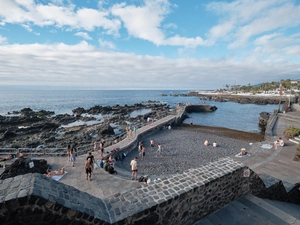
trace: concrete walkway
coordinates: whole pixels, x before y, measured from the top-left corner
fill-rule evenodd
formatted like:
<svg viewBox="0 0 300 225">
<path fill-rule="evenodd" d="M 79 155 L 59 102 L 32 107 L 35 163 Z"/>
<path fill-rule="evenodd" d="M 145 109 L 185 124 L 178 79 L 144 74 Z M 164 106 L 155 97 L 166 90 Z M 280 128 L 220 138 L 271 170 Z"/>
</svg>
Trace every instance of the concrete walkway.
<svg viewBox="0 0 300 225">
<path fill-rule="evenodd" d="M 71 186 L 88 193 L 96 197 L 101 198 L 105 198 L 126 191 L 143 184 L 137 181 L 128 180 L 124 179 L 124 177 L 116 175 L 112 175 L 99 168 L 94 170 L 91 181 L 86 180 L 86 176 L 84 167 L 85 165 L 87 155 L 83 155 L 76 158 L 76 162 L 74 167 L 72 167 L 71 162 L 68 161 L 67 157 L 43 157 L 52 168 L 52 170 L 60 169 L 64 166 L 67 173 L 58 181 Z M 105 152 L 110 152 L 112 149 L 117 148 L 129 146 L 137 141 L 136 139 L 139 134 L 143 133 L 154 132 L 155 129 L 160 126 L 166 124 L 175 119 L 176 115 L 170 115 L 168 116 L 156 121 L 152 124 L 147 125 L 137 129 L 136 135 L 131 139 L 126 138 L 121 141 L 120 142 L 106 148 L 105 147 Z M 100 159 L 100 155 L 93 152 L 93 154 L 96 160 Z M 128 165 L 128 170 L 130 170 L 130 165 Z M 33 157 L 34 160 L 39 158 Z M 91 151 L 93 147 L 91 144 Z"/>
<path fill-rule="evenodd" d="M 288 183 L 293 184 L 300 182 L 300 162 L 293 161 L 295 154 L 297 146 L 295 143 L 289 141 L 284 138 L 283 133 L 287 127 L 294 126 L 300 128 L 300 121 L 291 121 L 283 115 L 280 115 L 277 120 L 273 129 L 273 141 L 277 140 L 280 136 L 284 141 L 285 145 L 276 149 L 273 147 L 270 149 L 264 149 L 260 146 L 265 143 L 269 144 L 273 144 L 273 142 L 254 143 L 252 148 L 250 150 L 251 156 L 242 158 L 234 158 L 238 161 L 242 161 L 245 165 L 249 166 L 252 170 L 258 174 L 262 174 L 263 173 L 274 177 Z M 286 113 L 287 117 L 289 115 L 300 117 L 300 110 L 299 111 Z"/>
<path fill-rule="evenodd" d="M 51 165 L 53 169 L 59 169 L 64 166 L 65 166 L 67 173 L 58 181 L 74 187 L 80 190 L 99 198 L 105 198 L 128 190 L 143 184 L 138 182 L 124 179 L 124 177 L 116 175 L 110 175 L 102 169 L 96 169 L 93 174 L 91 181 L 87 181 L 84 168 L 85 162 L 87 155 L 77 157 L 75 166 L 73 168 L 66 157 L 46 157 L 47 162 Z M 299 170 L 300 162 L 293 161 L 296 148 L 296 144 L 285 140 L 285 146 L 276 150 L 273 148 L 269 150 L 260 148 L 262 143 L 254 143 L 250 151 L 253 156 L 246 158 L 235 158 L 235 160 L 240 161 L 251 168 L 257 173 L 264 173 L 292 184 L 300 181 L 300 174 Z M 288 127 L 292 125 L 300 128 L 300 120 L 298 124 L 296 124 L 281 117 L 277 121 L 273 130 L 274 134 L 274 141 L 279 137 L 283 137 L 283 131 Z M 156 126 L 167 123 L 175 118 L 175 115 L 170 115 L 155 122 L 155 123 L 139 128 L 136 135 L 154 130 Z M 111 149 L 129 145 L 136 141 L 135 137 L 130 140 L 127 138 L 116 144 L 108 147 L 105 151 L 110 151 Z M 300 111 L 298 112 L 293 112 L 294 115 L 300 116 Z M 100 158 L 98 154 L 93 153 L 96 159 Z M 129 164 L 127 169 L 130 169 Z"/>
</svg>

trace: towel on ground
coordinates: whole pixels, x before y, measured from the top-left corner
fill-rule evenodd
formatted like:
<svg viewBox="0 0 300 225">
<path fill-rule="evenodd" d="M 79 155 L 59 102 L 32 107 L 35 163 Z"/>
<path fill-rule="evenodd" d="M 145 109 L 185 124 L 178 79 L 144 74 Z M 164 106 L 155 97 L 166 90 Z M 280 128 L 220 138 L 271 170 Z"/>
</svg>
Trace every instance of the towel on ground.
<svg viewBox="0 0 300 225">
<path fill-rule="evenodd" d="M 240 158 L 248 156 L 252 156 L 251 155 L 248 151 L 245 155 L 238 155 L 241 153 L 239 153 L 236 155 L 234 156 Z"/>
<path fill-rule="evenodd" d="M 57 180 L 55 181 L 59 181 L 65 174 L 67 174 L 66 170 L 63 175 L 56 175 L 52 176 L 52 179 Z"/>
<path fill-rule="evenodd" d="M 273 145 L 269 144 L 263 144 L 261 147 L 261 148 L 266 149 L 270 149 L 274 146 Z"/>
</svg>

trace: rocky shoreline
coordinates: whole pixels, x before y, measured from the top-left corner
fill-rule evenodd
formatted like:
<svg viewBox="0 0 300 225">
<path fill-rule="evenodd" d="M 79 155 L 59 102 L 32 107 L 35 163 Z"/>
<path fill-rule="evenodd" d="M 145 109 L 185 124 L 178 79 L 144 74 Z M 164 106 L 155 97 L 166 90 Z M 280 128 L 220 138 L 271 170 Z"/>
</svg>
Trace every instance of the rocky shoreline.
<svg viewBox="0 0 300 225">
<path fill-rule="evenodd" d="M 0 147 L 5 148 L 35 148 L 39 147 L 56 148 L 64 148 L 69 144 L 74 146 L 79 145 L 92 144 L 95 140 L 100 141 L 103 137 L 108 145 L 112 144 L 115 139 L 119 139 L 121 134 L 125 132 L 126 127 L 130 124 L 134 126 L 140 126 L 147 121 L 147 117 L 160 118 L 170 114 L 171 110 L 169 105 L 157 103 L 152 101 L 146 104 L 137 104 L 130 106 L 121 106 L 117 105 L 113 106 L 95 106 L 89 109 L 77 108 L 73 110 L 73 115 L 65 114 L 54 115 L 53 111 L 34 111 L 29 108 L 25 108 L 18 112 L 13 112 L 6 116 L 0 116 Z M 145 110 L 148 112 L 131 118 L 130 114 L 137 110 Z M 114 130 L 117 126 L 120 135 L 116 135 Z M 66 126 L 73 123 L 73 126 Z M 80 121 L 80 125 L 75 124 Z M 100 119 L 97 117 L 101 115 Z M 91 125 L 86 124 L 91 123 Z"/>
<path fill-rule="evenodd" d="M 126 105 L 124 106 L 117 105 L 113 106 L 97 106 L 87 109 L 80 107 L 72 110 L 73 115 L 65 114 L 55 115 L 55 112 L 42 110 L 40 111 L 34 111 L 29 108 L 25 108 L 17 112 L 12 112 L 5 116 L 0 116 L 0 147 L 5 148 L 64 148 L 69 144 L 74 146 L 79 145 L 91 145 L 95 140 L 99 141 L 103 138 L 106 139 L 106 144 L 110 145 L 123 138 L 126 132 L 126 126 L 131 125 L 137 127 L 143 126 L 146 122 L 148 117 L 156 118 L 158 119 L 171 114 L 172 110 L 169 105 L 160 103 L 155 101 L 149 101 L 142 104 L 135 104 L 131 106 Z M 270 114 L 262 112 L 259 118 L 259 124 L 263 132 L 266 125 Z M 195 95 L 204 100 L 211 100 L 218 101 L 218 97 L 206 96 L 206 97 L 194 92 L 190 92 L 187 96 Z M 133 117 L 129 115 L 136 110 L 149 110 L 147 113 Z M 255 102 L 277 104 L 278 100 L 270 98 L 263 101 L 259 100 L 255 100 Z M 118 135 L 114 134 L 116 126 L 118 129 Z M 251 105 L 253 102 L 246 101 Z M 76 125 L 79 120 L 81 124 Z M 67 125 L 73 123 L 72 127 Z"/>
</svg>

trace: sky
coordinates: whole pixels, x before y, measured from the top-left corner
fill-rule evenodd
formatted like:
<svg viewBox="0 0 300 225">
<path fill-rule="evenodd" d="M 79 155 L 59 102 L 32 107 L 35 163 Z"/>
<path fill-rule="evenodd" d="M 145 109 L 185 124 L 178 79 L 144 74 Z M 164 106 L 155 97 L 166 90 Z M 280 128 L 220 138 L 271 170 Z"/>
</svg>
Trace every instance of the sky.
<svg viewBox="0 0 300 225">
<path fill-rule="evenodd" d="M 205 90 L 223 88 L 227 85 L 252 85 L 284 79 L 300 79 L 300 0 L 186 0 L 19 0 L 0 0 L 0 89 L 8 89 L 13 87 L 39 89 L 122 90 L 122 89 Z"/>
</svg>

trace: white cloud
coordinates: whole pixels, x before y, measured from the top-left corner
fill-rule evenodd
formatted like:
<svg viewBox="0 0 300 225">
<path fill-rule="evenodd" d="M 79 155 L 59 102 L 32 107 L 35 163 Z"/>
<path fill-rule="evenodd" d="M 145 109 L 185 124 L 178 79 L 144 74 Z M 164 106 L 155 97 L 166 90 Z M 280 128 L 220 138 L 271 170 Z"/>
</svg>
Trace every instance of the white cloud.
<svg viewBox="0 0 300 225">
<path fill-rule="evenodd" d="M 83 32 L 78 32 L 73 35 L 78 36 L 84 38 L 86 40 L 92 40 L 92 38 L 87 34 L 89 33 Z"/>
<path fill-rule="evenodd" d="M 169 24 L 165 24 L 163 27 L 166 29 L 177 29 L 177 25 L 173 23 L 167 23 Z"/>
<path fill-rule="evenodd" d="M 5 44 L 7 42 L 7 38 L 6 37 L 2 37 L 0 34 L 0 44 Z"/>
<path fill-rule="evenodd" d="M 283 0 L 263 0 L 259 1 L 253 0 L 236 0 L 238 1 L 226 2 L 214 2 L 207 5 L 207 9 L 215 13 L 220 16 L 220 23 L 209 30 L 209 37 L 213 39 L 223 39 L 224 36 L 230 37 L 231 41 L 228 48 L 238 48 L 247 46 L 250 39 L 259 35 L 266 35 L 266 32 L 270 32 L 279 29 L 285 29 L 300 25 L 300 6 L 293 5 L 293 1 Z"/>
<path fill-rule="evenodd" d="M 94 9 L 86 8 L 81 8 L 77 9 L 74 4 L 64 5 L 57 5 L 50 3 L 44 5 L 40 3 L 36 4 L 33 0 L 24 1 L 20 1 L 0 0 L 0 12 L 1 24 L 9 23 L 14 24 L 31 24 L 42 27 L 51 25 L 60 28 L 66 27 L 70 29 L 83 29 L 88 31 L 92 31 L 97 27 L 101 27 L 109 34 L 118 35 L 118 31 L 120 27 L 120 21 L 113 19 L 108 19 L 110 13 Z"/>
<path fill-rule="evenodd" d="M 102 51 L 94 47 L 84 41 L 74 45 L 67 45 L 62 43 L 49 45 L 37 44 L 19 45 L 19 44 L 0 46 L 0 79 L 2 85 L 42 85 L 44 84 L 56 86 L 62 86 L 60 85 L 86 87 L 95 85 L 101 89 L 114 89 L 118 88 L 137 89 L 203 89 L 221 87 L 223 86 L 225 78 L 227 83 L 257 83 L 268 80 L 279 80 L 288 76 L 289 78 L 294 79 L 298 76 L 298 64 L 283 62 L 279 64 L 273 63 L 263 63 L 258 61 L 250 62 L 245 61 L 238 63 L 231 59 L 216 60 L 208 59 L 180 59 L 174 60 L 163 57 L 142 56 L 138 55 L 113 52 Z"/>
<path fill-rule="evenodd" d="M 136 6 L 130 5 L 128 6 L 124 3 L 114 5 L 111 10 L 112 14 L 119 17 L 123 21 L 124 25 L 128 32 L 130 36 L 152 42 L 157 46 L 164 45 L 178 46 L 191 47 L 196 47 L 200 45 L 204 45 L 207 43 L 200 37 L 191 38 L 185 37 L 180 37 L 179 35 L 173 36 L 175 37 L 166 38 L 164 33 L 161 27 L 166 15 L 170 13 L 172 5 L 166 0 L 144 0 L 144 5 L 140 6 Z M 175 27 L 175 24 L 171 26 Z"/>
<path fill-rule="evenodd" d="M 114 45 L 115 44 L 109 41 L 107 41 L 100 39 L 98 41 L 100 46 L 102 46 L 100 47 L 107 49 L 105 48 L 112 49 L 116 49 L 116 46 Z"/>
</svg>

